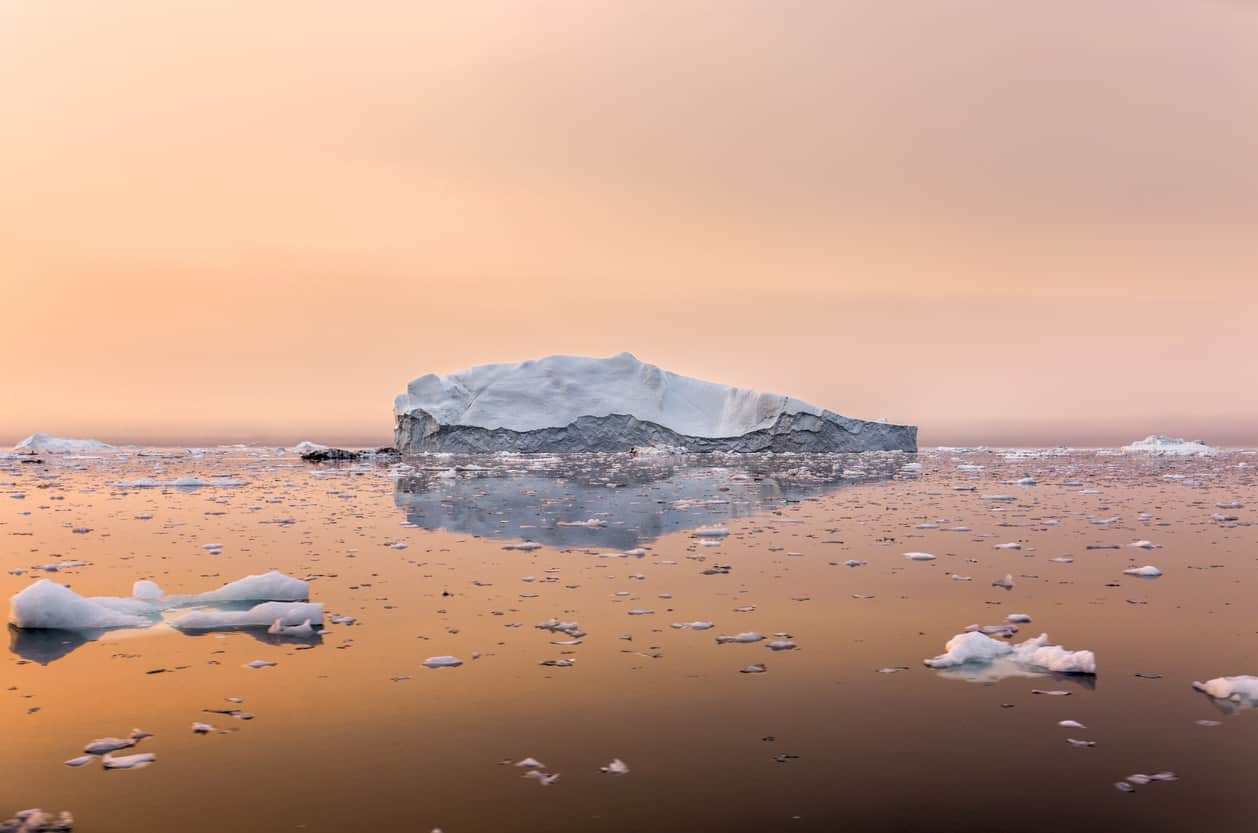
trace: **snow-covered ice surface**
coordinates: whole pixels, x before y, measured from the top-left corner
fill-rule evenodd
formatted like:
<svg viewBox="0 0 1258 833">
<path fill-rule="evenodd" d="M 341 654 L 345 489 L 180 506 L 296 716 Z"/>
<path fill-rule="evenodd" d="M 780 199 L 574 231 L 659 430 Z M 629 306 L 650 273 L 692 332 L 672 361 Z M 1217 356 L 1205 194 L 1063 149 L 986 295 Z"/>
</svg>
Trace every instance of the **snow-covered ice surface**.
<svg viewBox="0 0 1258 833">
<path fill-rule="evenodd" d="M 0 757 L 0 819 L 32 806 L 72 809 L 81 828 L 138 833 L 373 829 L 555 831 L 929 830 L 1179 830 L 1230 824 L 1252 813 L 1257 683 L 1254 655 L 1249 648 L 1258 546 L 1253 453 L 1180 456 L 1063 449 L 965 449 L 859 455 L 772 454 L 430 455 L 308 464 L 285 448 L 213 449 L 119 448 L 107 454 L 0 457 L 0 597 L 33 601 L 21 615 L 64 615 L 60 629 L 11 627 L 0 695 L 6 754 Z M 1048 785 L 1071 799 L 1026 804 Z M 1155 580 L 1124 574 L 1149 562 L 1165 574 Z M 237 483 L 233 488 L 177 487 L 176 483 Z"/>
<path fill-rule="evenodd" d="M 753 450 L 734 440 L 761 434 L 752 444 L 764 448 L 790 447 L 821 451 L 917 449 L 915 428 L 848 418 L 789 396 L 755 391 L 683 376 L 642 362 L 627 352 L 605 358 L 554 356 L 517 363 L 482 365 L 445 376 L 430 374 L 414 379 L 394 403 L 398 426 L 395 445 L 404 451 L 489 450 L 542 451 L 618 451 L 640 446 L 701 450 Z"/>
</svg>

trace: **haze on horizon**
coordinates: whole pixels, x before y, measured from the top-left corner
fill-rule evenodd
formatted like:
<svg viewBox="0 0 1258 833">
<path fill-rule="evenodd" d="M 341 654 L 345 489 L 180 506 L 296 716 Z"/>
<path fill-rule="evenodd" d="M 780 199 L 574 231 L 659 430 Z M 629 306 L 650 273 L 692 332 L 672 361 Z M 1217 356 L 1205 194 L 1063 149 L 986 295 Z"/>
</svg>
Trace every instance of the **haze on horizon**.
<svg viewBox="0 0 1258 833">
<path fill-rule="evenodd" d="M 1232 0 L 890 3 L 877 0 L 412 3 L 275 2 L 226 6 L 122 0 L 112 3 L 8 3 L 0 11 L 0 380 L 0 447 L 36 431 L 122 442 L 388 442 L 392 399 L 415 375 L 560 353 L 607 355 L 625 350 L 677 373 L 797 396 L 851 416 L 919 424 L 922 444 L 1120 444 L 1157 431 L 1228 445 L 1258 444 L 1258 389 L 1252 383 L 1258 279 L 1258 6 Z"/>
</svg>

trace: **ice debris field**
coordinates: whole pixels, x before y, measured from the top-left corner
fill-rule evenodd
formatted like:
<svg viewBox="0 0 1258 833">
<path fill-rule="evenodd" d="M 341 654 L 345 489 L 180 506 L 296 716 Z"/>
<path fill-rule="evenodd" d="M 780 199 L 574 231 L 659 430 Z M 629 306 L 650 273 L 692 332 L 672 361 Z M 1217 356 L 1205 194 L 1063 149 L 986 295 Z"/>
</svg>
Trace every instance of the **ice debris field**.
<svg viewBox="0 0 1258 833">
<path fill-rule="evenodd" d="M 625 454 L 443 454 L 303 462 L 299 450 L 237 446 L 203 449 L 132 448 L 36 435 L 0 460 L 0 529 L 10 637 L 0 714 L 8 740 L 0 787 L 0 830 L 328 830 L 404 825 L 423 830 L 758 830 L 903 829 L 928 811 L 942 830 L 1058 830 L 1079 821 L 1073 809 L 1049 801 L 1028 818 L 1020 794 L 1053 783 L 1096 829 L 1170 830 L 1239 818 L 1252 809 L 1252 748 L 1258 737 L 1258 644 L 1251 614 L 1258 573 L 1253 453 L 1155 437 L 1116 449 L 954 449 L 856 454 L 683 455 L 662 447 Z M 974 772 L 1001 772 L 996 792 Z"/>
</svg>

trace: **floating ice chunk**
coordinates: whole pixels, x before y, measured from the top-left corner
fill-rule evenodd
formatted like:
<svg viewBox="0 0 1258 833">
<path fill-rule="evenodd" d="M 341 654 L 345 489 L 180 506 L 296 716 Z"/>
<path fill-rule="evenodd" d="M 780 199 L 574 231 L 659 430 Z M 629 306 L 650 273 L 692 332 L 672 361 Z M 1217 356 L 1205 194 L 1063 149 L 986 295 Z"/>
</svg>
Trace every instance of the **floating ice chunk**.
<svg viewBox="0 0 1258 833">
<path fill-rule="evenodd" d="M 1011 502 L 1017 499 L 1015 496 L 1009 495 L 995 494 L 997 495 L 981 495 L 980 499 L 984 501 L 999 502 Z"/>
<path fill-rule="evenodd" d="M 138 741 L 134 738 L 125 738 L 108 737 L 96 739 L 90 742 L 84 747 L 84 751 L 90 755 L 99 755 L 135 746 Z"/>
<path fill-rule="evenodd" d="M 275 661 L 255 660 L 245 664 L 245 667 L 256 670 L 277 666 L 279 664 Z"/>
<path fill-rule="evenodd" d="M 542 544 L 534 542 L 523 542 L 516 544 L 507 544 L 502 547 L 503 550 L 528 551 L 533 551 L 542 548 Z"/>
<path fill-rule="evenodd" d="M 215 730 L 214 726 L 210 724 L 202 722 L 194 722 L 191 727 L 194 734 L 207 734 Z"/>
<path fill-rule="evenodd" d="M 433 669 L 456 667 L 463 665 L 463 661 L 456 657 L 448 655 L 429 657 L 422 663 L 425 667 Z"/>
<path fill-rule="evenodd" d="M 997 579 L 992 582 L 992 586 L 1007 589 L 1012 589 L 1014 586 L 1014 581 L 1011 574 L 1006 574 L 1003 578 Z"/>
<path fill-rule="evenodd" d="M 755 674 L 764 673 L 768 670 L 764 664 L 758 663 L 743 667 L 740 671 L 740 673 L 747 674 Z"/>
<path fill-rule="evenodd" d="M 1015 613 L 1007 615 L 1006 620 L 1011 623 L 1029 623 L 1033 620 L 1030 615 L 1019 613 Z"/>
<path fill-rule="evenodd" d="M 288 602 L 306 601 L 309 597 L 309 583 L 274 570 L 267 573 L 249 576 L 229 583 L 216 590 L 193 595 L 171 595 L 166 601 L 173 606 L 207 604 L 215 604 L 263 601 Z"/>
<path fill-rule="evenodd" d="M 764 635 L 758 632 L 745 632 L 733 635 L 719 635 L 715 638 L 716 644 L 737 643 L 742 644 L 758 642 L 765 639 Z"/>
<path fill-rule="evenodd" d="M 788 640 L 774 640 L 767 643 L 766 647 L 776 652 L 794 650 L 798 647 L 795 642 Z"/>
<path fill-rule="evenodd" d="M 17 812 L 14 818 L 0 821 L 0 833 L 70 833 L 75 823 L 73 815 L 66 810 L 55 816 L 38 808 L 33 808 Z"/>
<path fill-rule="evenodd" d="M 843 561 L 844 566 L 852 568 L 863 566 L 867 565 L 867 562 L 853 559 L 850 559 L 844 562 Z"/>
<path fill-rule="evenodd" d="M 1056 725 L 1067 728 L 1071 728 L 1086 729 L 1087 727 L 1083 724 L 1074 720 L 1062 720 Z"/>
<path fill-rule="evenodd" d="M 712 629 L 715 625 L 711 622 L 703 621 L 693 621 L 695 622 L 683 623 L 674 623 L 671 627 L 675 629 L 706 630 Z"/>
<path fill-rule="evenodd" d="M 1125 781 L 1115 782 L 1114 786 L 1118 791 L 1127 793 L 1134 792 L 1135 788 L 1133 785 Z"/>
<path fill-rule="evenodd" d="M 136 769 L 143 768 L 155 762 L 157 756 L 153 753 L 138 753 L 131 755 L 115 757 L 107 754 L 102 757 L 102 762 L 105 769 Z"/>
<path fill-rule="evenodd" d="M 1135 548 L 1150 549 L 1159 548 L 1161 547 L 1147 540 L 1139 540 L 1127 545 L 1130 547 Z"/>
<path fill-rule="evenodd" d="M 317 632 L 310 619 L 305 620 L 302 624 L 293 626 L 284 625 L 283 620 L 277 618 L 268 628 L 268 634 L 296 637 L 305 639 L 312 638 Z"/>
<path fill-rule="evenodd" d="M 35 629 L 85 630 L 123 628 L 145 628 L 153 624 L 153 620 L 140 615 L 114 609 L 98 600 L 81 596 L 64 586 L 44 578 L 12 596 L 10 603 L 10 621 L 19 628 Z"/>
<path fill-rule="evenodd" d="M 1204 682 L 1193 682 L 1193 688 L 1215 699 L 1229 701 L 1233 703 L 1252 707 L 1258 705 L 1258 676 L 1241 675 L 1235 676 L 1214 678 Z"/>
<path fill-rule="evenodd" d="M 536 780 L 543 786 L 548 786 L 557 781 L 560 777 L 558 773 L 546 773 L 538 769 L 532 769 L 525 773 L 523 777 L 532 778 Z"/>
<path fill-rule="evenodd" d="M 234 630 L 254 628 L 294 627 L 316 622 L 322 625 L 324 610 L 323 603 L 283 602 L 264 602 L 243 611 L 199 611 L 186 614 L 169 622 L 172 627 L 184 632 Z"/>
<path fill-rule="evenodd" d="M 1163 572 L 1155 566 L 1150 565 L 1146 565 L 1141 567 L 1123 570 L 1124 574 L 1140 577 L 1146 577 L 1153 578 L 1162 576 Z"/>
<path fill-rule="evenodd" d="M 92 755 L 83 755 L 68 760 L 64 762 L 65 766 L 77 768 L 92 762 L 96 758 Z"/>
<path fill-rule="evenodd" d="M 1048 690 L 1032 689 L 1031 693 L 1034 695 L 1055 696 L 1070 696 L 1071 692 L 1064 690 Z"/>
<path fill-rule="evenodd" d="M 705 538 L 722 538 L 727 537 L 730 533 L 730 529 L 723 527 L 699 527 L 692 532 L 692 537 Z"/>
<path fill-rule="evenodd" d="M 601 768 L 602 772 L 614 775 L 624 775 L 629 773 L 629 768 L 620 758 L 614 758 L 608 765 Z"/>
<path fill-rule="evenodd" d="M 544 768 L 544 764 L 533 757 L 527 757 L 518 761 L 513 765 L 517 767 L 539 769 Z"/>
<path fill-rule="evenodd" d="M 1006 659 L 1023 666 L 1038 668 L 1057 673 L 1096 674 L 1095 655 L 1090 651 L 1068 651 L 1057 645 L 1049 644 L 1047 634 L 1015 644 L 1004 643 L 977 632 L 967 632 L 953 637 L 945 644 L 945 653 L 923 662 L 929 667 L 938 669 L 970 664 L 984 664 L 1000 659 Z"/>
<path fill-rule="evenodd" d="M 923 552 L 908 552 L 903 554 L 906 559 L 917 561 L 932 561 L 937 559 L 933 554 Z"/>
<path fill-rule="evenodd" d="M 1005 543 L 994 545 L 994 549 L 1003 550 L 1022 550 L 1022 544 L 1017 542 L 1008 542 L 1010 543 Z"/>
</svg>

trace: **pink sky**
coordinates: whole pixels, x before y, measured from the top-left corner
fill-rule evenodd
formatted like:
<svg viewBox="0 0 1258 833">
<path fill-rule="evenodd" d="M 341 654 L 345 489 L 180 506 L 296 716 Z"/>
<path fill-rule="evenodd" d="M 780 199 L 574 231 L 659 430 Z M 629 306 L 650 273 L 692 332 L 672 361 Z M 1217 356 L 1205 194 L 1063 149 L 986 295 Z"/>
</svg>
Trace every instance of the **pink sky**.
<svg viewBox="0 0 1258 833">
<path fill-rule="evenodd" d="M 625 350 L 677 372 L 796 395 L 853 416 L 917 423 L 924 443 L 1117 443 L 1158 431 L 1229 444 L 1258 444 L 1258 396 L 1251 367 L 1258 341 L 1258 7 L 1234 0 L 1020 3 L 992 0 L 908 4 L 871 0 L 557 2 L 176 4 L 122 0 L 111 3 L 11 3 L 0 14 L 0 381 L 0 444 L 40 431 L 122 441 L 388 441 L 391 399 L 413 375 L 558 353 L 606 355 Z"/>
</svg>

